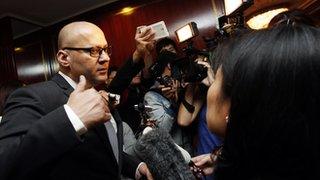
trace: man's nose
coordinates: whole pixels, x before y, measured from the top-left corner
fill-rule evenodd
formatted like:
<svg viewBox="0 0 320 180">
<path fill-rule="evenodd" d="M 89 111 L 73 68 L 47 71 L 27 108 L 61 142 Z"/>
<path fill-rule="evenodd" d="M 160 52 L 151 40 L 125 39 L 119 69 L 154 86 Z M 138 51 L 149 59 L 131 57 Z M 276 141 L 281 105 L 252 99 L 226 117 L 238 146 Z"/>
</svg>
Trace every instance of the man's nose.
<svg viewBox="0 0 320 180">
<path fill-rule="evenodd" d="M 104 51 L 102 51 L 99 57 L 99 62 L 105 62 L 105 61 L 109 62 L 110 61 L 110 57 L 109 54 Z"/>
</svg>

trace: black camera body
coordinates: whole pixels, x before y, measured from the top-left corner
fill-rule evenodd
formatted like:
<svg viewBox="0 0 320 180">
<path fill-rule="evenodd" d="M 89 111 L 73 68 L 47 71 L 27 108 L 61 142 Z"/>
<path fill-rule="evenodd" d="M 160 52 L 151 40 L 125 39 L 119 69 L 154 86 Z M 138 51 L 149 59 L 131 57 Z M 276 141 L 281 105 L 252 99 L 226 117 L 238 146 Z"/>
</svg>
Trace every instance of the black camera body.
<svg viewBox="0 0 320 180">
<path fill-rule="evenodd" d="M 173 78 L 169 76 L 166 75 L 164 76 L 157 77 L 157 80 L 160 84 L 165 86 L 166 87 L 171 87 L 173 84 Z"/>
<path fill-rule="evenodd" d="M 184 82 L 200 82 L 205 78 L 207 77 L 207 67 L 197 63 L 196 60 L 199 56 L 208 58 L 209 54 L 209 53 L 205 51 L 201 51 L 196 49 L 192 46 L 192 42 L 190 42 L 187 48 L 183 49 L 184 54 L 185 52 L 185 57 L 179 59 L 175 61 L 174 66 L 178 68 L 175 69 L 179 69 L 180 73 L 180 79 Z"/>
<path fill-rule="evenodd" d="M 184 82 L 199 82 L 203 80 L 203 79 L 207 77 L 207 67 L 204 66 L 194 61 L 191 61 L 190 64 L 187 69 L 186 72 L 183 77 Z"/>
<path fill-rule="evenodd" d="M 187 48 L 183 49 L 185 55 L 184 57 L 180 57 L 175 53 L 168 51 L 164 51 L 159 54 L 156 62 L 151 66 L 149 70 L 152 77 L 157 80 L 162 84 L 166 86 L 170 85 L 169 80 L 167 83 L 166 76 L 164 80 L 161 76 L 166 66 L 170 63 L 171 69 L 171 77 L 180 81 L 187 82 L 199 82 L 203 80 L 207 75 L 207 69 L 205 66 L 198 64 L 195 60 L 200 56 L 208 57 L 209 52 L 201 51 L 196 49 L 192 46 L 192 42 L 190 42 Z"/>
<path fill-rule="evenodd" d="M 151 75 L 154 79 L 158 79 L 156 78 L 161 77 L 164 70 L 168 63 L 173 64 L 177 60 L 175 59 L 179 59 L 178 55 L 175 53 L 168 51 L 165 50 L 160 53 L 159 54 L 157 60 L 149 69 L 149 71 Z"/>
</svg>

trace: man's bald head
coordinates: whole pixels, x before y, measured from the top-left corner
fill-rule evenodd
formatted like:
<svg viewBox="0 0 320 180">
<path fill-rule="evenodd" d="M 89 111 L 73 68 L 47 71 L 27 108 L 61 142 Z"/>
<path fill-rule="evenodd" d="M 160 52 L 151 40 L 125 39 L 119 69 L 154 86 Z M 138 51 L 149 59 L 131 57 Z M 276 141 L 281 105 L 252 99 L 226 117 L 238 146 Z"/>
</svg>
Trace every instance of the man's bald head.
<svg viewBox="0 0 320 180">
<path fill-rule="evenodd" d="M 58 48 L 61 49 L 65 47 L 75 47 L 79 46 L 80 47 L 84 47 L 89 46 L 95 42 L 95 38 L 101 38 L 105 39 L 103 31 L 97 26 L 95 24 L 83 21 L 79 21 L 81 22 L 75 22 L 68 24 L 61 29 L 59 33 L 58 40 Z"/>
<path fill-rule="evenodd" d="M 92 49 L 103 48 L 108 46 L 105 36 L 101 29 L 97 26 L 91 23 L 87 22 L 74 22 L 67 25 L 62 28 L 59 34 L 58 41 L 58 46 L 57 59 L 59 63 L 59 71 L 60 71 L 68 76 L 76 82 L 78 82 L 80 75 L 84 75 L 86 78 L 88 83 L 93 86 L 105 83 L 107 76 L 107 74 L 110 58 L 107 53 L 107 52 L 99 50 L 99 57 L 93 57 L 91 53 Z"/>
</svg>

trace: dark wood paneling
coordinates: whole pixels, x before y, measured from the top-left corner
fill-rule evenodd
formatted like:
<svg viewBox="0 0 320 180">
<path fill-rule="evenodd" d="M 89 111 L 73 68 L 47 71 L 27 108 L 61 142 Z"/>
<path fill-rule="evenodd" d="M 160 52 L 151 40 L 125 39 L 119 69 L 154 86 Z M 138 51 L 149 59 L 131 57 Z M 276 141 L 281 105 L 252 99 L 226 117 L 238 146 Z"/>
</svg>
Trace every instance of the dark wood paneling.
<svg viewBox="0 0 320 180">
<path fill-rule="evenodd" d="M 57 65 L 55 61 L 56 45 L 57 35 L 61 27 L 70 22 L 75 21 L 83 20 L 92 22 L 101 27 L 105 34 L 108 41 L 113 47 L 113 53 L 111 61 L 111 65 L 119 66 L 133 53 L 135 46 L 134 36 L 137 26 L 144 25 L 148 25 L 160 21 L 165 21 L 171 37 L 175 39 L 174 31 L 189 22 L 193 21 L 197 23 L 200 33 L 200 35 L 194 39 L 196 47 L 200 49 L 205 48 L 202 36 L 213 36 L 217 18 L 213 9 L 212 0 L 200 0 L 196 1 L 176 0 L 146 0 L 134 1 L 127 0 L 115 2 L 111 4 L 69 19 L 62 22 L 43 29 L 15 40 L 15 47 L 26 47 L 25 51 L 17 55 L 19 79 L 29 82 L 36 82 L 45 80 L 45 76 L 50 77 L 57 69 Z M 127 6 L 136 7 L 134 13 L 129 16 L 118 14 L 123 8 Z M 39 68 L 35 71 L 31 70 L 27 72 L 27 69 L 32 69 L 34 66 Z M 44 58 L 44 64 L 41 64 L 42 58 Z M 184 43 L 180 47 L 186 46 Z M 44 72 L 40 73 L 41 68 Z"/>
<path fill-rule="evenodd" d="M 134 37 L 137 26 L 144 25 L 148 25 L 160 21 L 165 21 L 171 38 L 176 39 L 174 34 L 175 30 L 192 21 L 196 22 L 200 32 L 200 36 L 195 38 L 195 46 L 201 49 L 205 47 L 201 36 L 212 36 L 214 32 L 214 26 L 216 25 L 216 21 L 214 17 L 211 0 L 192 1 L 178 0 L 165 0 L 163 1 L 159 1 L 138 7 L 131 15 L 114 14 L 112 15 L 109 14 L 103 15 L 97 18 L 96 22 L 102 29 L 105 33 L 108 41 L 113 46 L 112 65 L 119 66 L 134 50 L 135 44 Z M 183 43 L 181 47 L 186 46 Z M 123 7 L 119 7 L 120 10 Z"/>
<path fill-rule="evenodd" d="M 15 52 L 15 59 L 18 72 L 18 74 L 19 80 L 25 84 L 30 84 L 47 80 L 47 77 L 49 73 L 49 69 L 48 65 L 49 63 L 44 59 L 43 50 L 43 46 L 41 41 L 24 46 L 20 46 L 21 50 L 17 52 Z"/>
<path fill-rule="evenodd" d="M 19 80 L 25 83 L 25 84 L 29 84 L 46 80 L 50 78 L 56 71 L 57 67 L 57 63 L 55 63 L 55 53 L 56 42 L 55 33 L 52 33 L 48 28 L 44 28 L 44 29 L 28 35 L 22 37 L 14 41 L 14 47 L 23 49 L 20 51 L 16 51 L 14 55 L 15 55 L 15 60 L 17 65 L 17 69 Z M 40 70 L 44 70 L 41 72 Z"/>
<path fill-rule="evenodd" d="M 35 82 L 44 80 L 46 76 L 49 77 L 57 71 L 57 64 L 55 61 L 56 46 L 57 35 L 61 27 L 70 22 L 82 20 L 93 22 L 102 28 L 108 41 L 113 47 L 113 52 L 111 65 L 119 66 L 133 53 L 135 44 L 134 37 L 136 27 L 140 25 L 148 25 L 161 20 L 165 21 L 171 38 L 175 38 L 174 31 L 184 25 L 191 21 L 197 22 L 200 35 L 194 39 L 196 47 L 200 49 L 205 48 L 202 36 L 206 36 L 210 37 L 214 36 L 215 28 L 217 25 L 217 18 L 224 14 L 223 0 L 134 0 L 121 0 L 69 19 L 20 38 L 14 41 L 14 47 L 28 47 L 24 54 L 17 55 L 19 66 L 17 66 L 19 74 L 19 79 L 25 79 L 29 82 Z M 255 0 L 255 5 L 251 7 L 244 13 L 246 17 L 261 11 L 261 7 L 271 7 L 285 2 L 290 4 L 290 8 L 297 8 L 307 10 L 315 15 L 319 16 L 319 4 L 314 0 L 307 0 L 309 3 L 304 0 L 296 0 L 292 1 L 286 0 L 277 1 L 267 0 Z M 10 74 L 10 77 L 16 77 L 15 63 L 12 61 L 12 40 L 1 46 L 1 73 L 2 77 Z M 136 9 L 134 13 L 128 16 L 117 14 L 121 9 L 127 6 L 135 7 Z M 44 72 L 32 73 L 24 70 L 36 66 L 40 66 L 42 62 L 41 58 L 45 58 L 41 68 Z M 4 28 L 0 28 L 0 37 L 13 37 L 11 36 L 2 36 L 8 32 Z M 181 44 L 180 48 L 187 45 Z M 22 75 L 25 71 L 27 74 Z"/>
<path fill-rule="evenodd" d="M 14 61 L 13 54 L 13 42 L 12 35 L 11 20 L 8 16 L 4 18 L 0 19 L 0 70 L 0 83 L 3 82 L 17 79 L 17 73 Z"/>
</svg>

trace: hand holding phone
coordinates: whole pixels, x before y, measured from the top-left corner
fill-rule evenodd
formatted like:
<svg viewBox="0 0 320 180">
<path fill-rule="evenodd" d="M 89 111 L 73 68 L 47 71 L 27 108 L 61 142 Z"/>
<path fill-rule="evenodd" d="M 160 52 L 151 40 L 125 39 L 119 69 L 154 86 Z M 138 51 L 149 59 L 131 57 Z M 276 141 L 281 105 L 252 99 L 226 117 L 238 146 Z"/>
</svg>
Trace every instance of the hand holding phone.
<svg viewBox="0 0 320 180">
<path fill-rule="evenodd" d="M 154 38 L 155 34 L 150 28 L 146 28 L 144 31 L 140 30 L 146 26 L 139 26 L 137 29 L 135 36 L 136 45 L 136 49 L 133 55 L 133 61 L 136 62 L 140 61 L 140 60 L 145 58 L 146 55 L 151 54 L 149 53 L 153 50 L 155 41 Z"/>
<path fill-rule="evenodd" d="M 169 35 L 169 33 L 166 26 L 164 21 L 160 21 L 160 22 L 155 23 L 148 26 L 141 26 L 137 27 L 137 31 L 141 33 L 145 32 L 146 30 L 150 28 L 151 30 L 155 32 L 154 40 L 155 38 L 155 40 L 160 39 L 166 37 L 170 36 Z"/>
<path fill-rule="evenodd" d="M 205 176 L 205 175 L 203 171 L 200 167 L 196 166 L 194 162 L 191 160 L 188 165 L 189 165 L 192 172 L 197 179 L 203 179 L 201 178 Z"/>
</svg>

